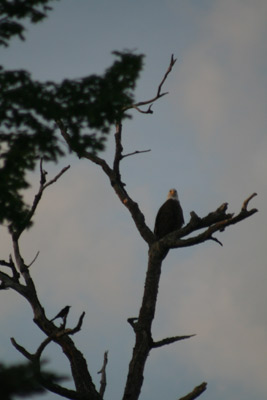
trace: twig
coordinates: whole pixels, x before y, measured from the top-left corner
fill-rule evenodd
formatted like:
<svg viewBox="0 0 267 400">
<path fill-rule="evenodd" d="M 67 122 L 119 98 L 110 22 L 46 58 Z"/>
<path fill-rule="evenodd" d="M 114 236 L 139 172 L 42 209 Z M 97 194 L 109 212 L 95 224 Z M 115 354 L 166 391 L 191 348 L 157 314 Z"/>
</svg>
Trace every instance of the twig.
<svg viewBox="0 0 267 400">
<path fill-rule="evenodd" d="M 178 336 L 166 338 L 156 342 L 153 342 L 152 347 L 153 348 L 157 348 L 170 344 L 175 343 L 175 342 L 191 338 L 197 335 L 193 334 L 192 335 Z"/>
<path fill-rule="evenodd" d="M 249 202 L 253 197 L 257 196 L 257 193 L 254 193 L 248 197 L 243 203 L 242 208 L 241 210 L 243 211 L 247 211 L 247 207 Z"/>
<path fill-rule="evenodd" d="M 63 323 L 59 328 L 60 331 L 55 335 L 58 337 L 68 334 L 66 335 L 73 335 L 79 331 L 81 330 L 82 325 L 85 314 L 85 312 L 84 311 L 81 315 L 75 328 L 69 328 L 65 329 L 65 325 L 64 321 Z"/>
<path fill-rule="evenodd" d="M 106 368 L 108 361 L 108 351 L 105 351 L 104 356 L 103 366 L 102 367 L 100 371 L 98 371 L 98 374 L 101 374 L 100 386 L 99 393 L 103 398 L 104 394 L 106 387 L 107 383 L 106 374 Z"/>
<path fill-rule="evenodd" d="M 51 336 L 49 337 L 48 337 L 41 343 L 36 352 L 34 355 L 35 359 L 36 359 L 40 360 L 42 353 L 47 345 L 53 340 L 53 337 Z"/>
<path fill-rule="evenodd" d="M 40 186 L 37 194 L 35 195 L 33 203 L 31 208 L 21 227 L 12 233 L 13 237 L 13 238 L 18 239 L 22 233 L 28 225 L 35 212 L 36 209 L 42 197 L 42 195 L 45 189 L 49 186 L 56 182 L 70 167 L 70 165 L 69 165 L 61 170 L 59 174 L 56 175 L 53 179 L 46 183 L 46 175 L 47 173 L 43 170 L 42 163 L 42 158 L 40 161 Z"/>
<path fill-rule="evenodd" d="M 83 394 L 81 394 L 70 389 L 65 388 L 48 380 L 43 377 L 40 368 L 40 356 L 43 350 L 46 346 L 52 339 L 49 337 L 40 345 L 36 353 L 34 354 L 29 353 L 25 348 L 17 343 L 14 338 L 11 338 L 11 341 L 14 347 L 29 360 L 34 363 L 35 366 L 38 366 L 39 369 L 38 378 L 43 386 L 50 391 L 58 394 L 66 398 L 71 399 L 83 400 L 84 398 Z"/>
<path fill-rule="evenodd" d="M 207 384 L 208 383 L 204 382 L 198 386 L 194 388 L 194 390 L 185 396 L 179 399 L 180 400 L 193 400 L 200 396 L 206 389 L 207 388 Z"/>
<path fill-rule="evenodd" d="M 37 252 L 34 258 L 28 266 L 28 268 L 34 263 L 39 255 L 40 251 L 37 251 Z"/>
<path fill-rule="evenodd" d="M 69 165 L 65 167 L 55 176 L 55 177 L 44 185 L 43 190 L 47 188 L 49 186 L 57 181 L 70 167 L 70 165 Z"/>
<path fill-rule="evenodd" d="M 210 240 L 214 241 L 219 244 L 219 245 L 223 247 L 223 245 L 221 241 L 220 241 L 216 238 L 212 236 L 211 235 Z"/>
<path fill-rule="evenodd" d="M 145 114 L 153 114 L 153 110 L 151 109 L 153 105 L 153 104 L 154 103 L 150 104 L 147 110 L 143 110 L 138 107 L 137 105 L 134 105 L 131 107 L 135 109 L 139 112 Z"/>
<path fill-rule="evenodd" d="M 9 262 L 7 262 L 4 260 L 0 260 L 0 265 L 2 265 L 11 268 L 13 276 L 13 280 L 17 283 L 19 282 L 19 279 L 20 275 L 16 268 L 12 258 L 11 253 L 9 257 Z"/>
<path fill-rule="evenodd" d="M 161 89 L 168 76 L 177 60 L 178 59 L 174 59 L 174 55 L 172 53 L 170 63 L 168 69 L 165 74 L 158 88 L 157 96 L 158 95 L 159 97 L 161 90 Z"/>
<path fill-rule="evenodd" d="M 125 107 L 125 111 L 129 109 L 133 108 L 140 112 L 148 114 L 148 113 L 152 113 L 151 109 L 150 108 L 146 111 L 145 112 L 140 110 L 139 107 L 142 106 L 149 104 L 153 103 L 154 102 L 160 98 L 168 94 L 168 92 L 161 93 L 161 91 L 162 87 L 166 80 L 174 65 L 177 60 L 177 59 L 174 58 L 173 53 L 171 56 L 171 59 L 167 70 L 163 78 L 158 87 L 156 96 L 149 100 L 139 102 L 129 106 Z"/>
<path fill-rule="evenodd" d="M 132 318 L 128 318 L 127 321 L 131 326 L 135 332 L 137 322 L 138 320 L 138 318 L 134 317 Z"/>
<path fill-rule="evenodd" d="M 63 329 L 65 330 L 60 329 L 60 328 L 56 330 L 48 337 L 41 343 L 36 352 L 32 354 L 32 353 L 28 352 L 24 347 L 18 344 L 14 338 L 11 338 L 11 342 L 16 349 L 28 359 L 33 362 L 33 361 L 40 360 L 42 353 L 47 345 L 52 341 L 61 337 L 65 335 L 72 335 L 79 331 L 81 328 L 84 316 L 85 316 L 85 312 L 83 312 L 80 317 L 78 323 L 75 328 L 71 329 Z"/>
<path fill-rule="evenodd" d="M 148 150 L 137 150 L 131 153 L 128 153 L 124 155 L 122 155 L 122 158 L 124 158 L 137 154 L 149 152 L 152 150 L 150 149 L 146 149 Z"/>
<path fill-rule="evenodd" d="M 24 355 L 24 357 L 31 361 L 34 361 L 34 357 L 35 358 L 33 354 L 29 353 L 25 348 L 17 343 L 14 338 L 12 338 L 10 339 L 12 344 L 20 353 Z"/>
<path fill-rule="evenodd" d="M 47 172 L 43 170 L 43 158 L 41 158 L 40 163 L 40 184 L 43 185 L 46 183 L 46 178 Z"/>
</svg>

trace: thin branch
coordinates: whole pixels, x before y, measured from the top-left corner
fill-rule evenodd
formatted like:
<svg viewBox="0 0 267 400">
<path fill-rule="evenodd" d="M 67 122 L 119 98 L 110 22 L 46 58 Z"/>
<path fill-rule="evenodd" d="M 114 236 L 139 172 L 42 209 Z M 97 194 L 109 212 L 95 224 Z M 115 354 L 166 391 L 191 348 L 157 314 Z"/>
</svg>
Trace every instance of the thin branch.
<svg viewBox="0 0 267 400">
<path fill-rule="evenodd" d="M 38 373 L 38 378 L 43 386 L 50 391 L 57 394 L 69 399 L 78 400 L 84 400 L 84 395 L 80 394 L 75 391 L 65 388 L 46 379 L 43 377 L 41 372 Z M 35 354 L 30 353 L 22 346 L 17 343 L 14 338 L 11 338 L 12 345 L 26 358 L 40 367 L 40 356 L 42 352 L 45 347 L 51 340 L 51 338 L 47 338 L 40 346 Z"/>
<path fill-rule="evenodd" d="M 58 328 L 59 330 L 56 334 L 52 336 L 52 338 L 57 337 L 57 338 L 62 336 L 65 335 L 73 335 L 79 331 L 81 330 L 82 325 L 85 314 L 85 312 L 83 312 L 80 317 L 76 326 L 77 327 L 71 328 L 69 328 L 65 329 L 65 327 L 66 321 L 63 321 L 63 324 Z"/>
<path fill-rule="evenodd" d="M 25 296 L 27 291 L 27 287 L 23 285 L 15 280 L 7 274 L 1 271 L 0 272 L 0 281 L 2 282 L 0 286 L 0 289 L 4 289 L 12 288 L 23 296 Z"/>
<path fill-rule="evenodd" d="M 243 203 L 242 208 L 241 210 L 243 211 L 247 211 L 247 207 L 250 200 L 256 196 L 257 196 L 257 193 L 254 193 L 248 197 Z"/>
<path fill-rule="evenodd" d="M 138 318 L 134 317 L 132 318 L 128 318 L 127 321 L 131 326 L 135 332 L 137 322 L 138 320 Z"/>
<path fill-rule="evenodd" d="M 178 341 L 184 340 L 195 336 L 197 335 L 194 334 L 190 335 L 178 336 L 166 338 L 156 342 L 154 342 L 153 341 L 152 348 L 157 348 L 174 343 Z"/>
<path fill-rule="evenodd" d="M 36 294 L 35 286 L 31 278 L 28 268 L 24 262 L 24 260 L 22 256 L 21 255 L 20 251 L 18 238 L 16 233 L 13 233 L 12 236 L 13 246 L 15 258 L 18 270 L 19 270 L 23 277 L 25 281 L 27 288 L 32 294 Z"/>
<path fill-rule="evenodd" d="M 193 400 L 200 396 L 206 389 L 207 388 L 207 384 L 208 383 L 204 382 L 198 386 L 194 388 L 194 390 L 185 396 L 179 399 L 180 400 Z"/>
<path fill-rule="evenodd" d="M 44 190 L 49 186 L 56 182 L 70 167 L 70 165 L 69 165 L 65 167 L 55 176 L 55 177 L 44 185 L 43 190 Z"/>
<path fill-rule="evenodd" d="M 33 352 L 33 354 L 29 352 L 22 346 L 17 343 L 14 338 L 11 338 L 11 342 L 16 349 L 28 359 L 33 362 L 33 361 L 40 360 L 40 358 L 44 350 L 48 344 L 52 341 L 61 337 L 65 335 L 72 335 L 81 330 L 81 328 L 84 316 L 85 316 L 85 312 L 83 312 L 80 317 L 78 322 L 75 328 L 71 329 L 70 328 L 62 330 L 62 329 L 55 330 L 52 334 L 43 341 L 38 348 L 34 354 Z"/>
<path fill-rule="evenodd" d="M 10 339 L 13 346 L 26 358 L 31 361 L 34 361 L 34 357 L 35 358 L 33 354 L 29 353 L 25 348 L 17 343 L 13 337 Z"/>
<path fill-rule="evenodd" d="M 120 169 L 120 162 L 122 158 L 122 154 L 123 148 L 121 140 L 122 128 L 121 122 L 116 125 L 116 131 L 114 136 L 115 138 L 115 152 L 113 164 L 113 170 L 115 174 L 117 182 L 121 182 Z"/>
<path fill-rule="evenodd" d="M 71 400 L 84 400 L 85 398 L 84 394 L 83 393 L 79 393 L 73 390 L 69 389 L 66 388 L 59 385 L 46 380 L 47 379 L 43 378 L 42 374 L 40 373 L 39 379 L 42 386 L 51 392 L 52 392 L 59 395 L 59 396 L 64 397 Z"/>
<path fill-rule="evenodd" d="M 221 241 L 220 241 L 216 238 L 212 236 L 211 235 L 210 240 L 216 241 L 214 242 L 218 243 L 222 248 L 223 246 L 223 245 Z"/>
<path fill-rule="evenodd" d="M 46 177 L 47 173 L 44 169 L 43 171 L 43 158 L 41 158 L 40 163 L 40 184 L 43 185 L 46 183 Z"/>
<path fill-rule="evenodd" d="M 158 92 L 157 95 L 160 95 L 161 89 L 167 78 L 177 60 L 178 59 L 175 59 L 173 54 L 172 53 L 170 63 L 168 68 L 158 88 Z"/>
<path fill-rule="evenodd" d="M 105 351 L 104 356 L 104 358 L 103 365 L 100 371 L 98 371 L 98 374 L 101 374 L 100 386 L 99 393 L 101 396 L 102 398 L 104 395 L 107 383 L 106 374 L 106 369 L 108 361 L 108 351 Z"/>
<path fill-rule="evenodd" d="M 53 337 L 51 336 L 49 337 L 48 337 L 41 343 L 36 352 L 34 355 L 34 358 L 40 360 L 42 354 L 47 345 L 53 340 Z"/>
<path fill-rule="evenodd" d="M 93 154 L 86 151 L 82 151 L 84 152 L 77 154 L 79 158 L 85 158 L 100 166 L 101 166 L 104 171 L 108 176 L 112 174 L 114 172 L 113 171 L 109 166 L 105 160 Z M 72 148 L 71 139 L 71 138 L 67 131 L 67 129 L 61 120 L 57 120 L 56 123 L 58 126 L 60 130 L 62 136 L 65 140 L 71 150 L 76 151 Z"/>
<path fill-rule="evenodd" d="M 39 255 L 40 251 L 37 251 L 37 252 L 34 258 L 28 266 L 28 268 L 34 263 Z"/>
<path fill-rule="evenodd" d="M 53 179 L 46 183 L 46 175 L 47 173 L 43 170 L 42 163 L 42 158 L 40 161 L 40 184 L 39 189 L 36 195 L 35 195 L 33 203 L 31 208 L 21 227 L 15 231 L 14 231 L 12 235 L 17 239 L 19 238 L 22 233 L 28 225 L 31 220 L 40 201 L 42 197 L 44 190 L 49 186 L 56 182 L 70 167 L 70 165 L 69 165 L 61 170 L 59 174 L 56 175 Z"/>
<path fill-rule="evenodd" d="M 148 108 L 147 110 L 143 110 L 138 107 L 137 105 L 133 105 L 132 108 L 137 110 L 139 112 L 145 114 L 153 114 L 153 110 L 151 109 L 153 105 L 153 103 L 151 103 Z M 165 94 L 167 94 L 166 92 Z"/>
<path fill-rule="evenodd" d="M 174 58 L 173 53 L 167 70 L 163 78 L 158 87 L 157 92 L 157 93 L 152 99 L 144 101 L 139 102 L 134 104 L 130 106 L 125 107 L 125 111 L 126 110 L 133 108 L 140 112 L 145 113 L 152 113 L 152 110 L 151 112 L 150 108 L 145 112 L 141 111 L 138 107 L 153 103 L 154 102 L 160 98 L 168 94 L 168 92 L 161 93 L 161 91 L 162 87 L 166 80 L 174 65 L 177 60 L 177 59 Z"/>
<path fill-rule="evenodd" d="M 148 149 L 146 150 L 137 150 L 131 153 L 128 153 L 124 155 L 122 155 L 122 158 L 124 158 L 134 155 L 144 153 L 152 151 L 150 150 L 152 149 Z"/>
<path fill-rule="evenodd" d="M 10 263 L 4 260 L 0 260 L 0 265 L 5 266 L 11 268 Z"/>
<path fill-rule="evenodd" d="M 85 313 L 84 311 L 81 315 L 75 328 L 71 329 L 68 333 L 70 336 L 70 334 L 73 335 L 79 331 L 80 331 L 83 323 L 84 315 L 85 317 Z"/>
<path fill-rule="evenodd" d="M 5 266 L 10 268 L 12 272 L 12 279 L 17 283 L 19 283 L 19 279 L 20 275 L 16 268 L 11 255 L 9 257 L 9 262 L 7 262 L 4 260 L 0 260 L 0 265 Z"/>
</svg>

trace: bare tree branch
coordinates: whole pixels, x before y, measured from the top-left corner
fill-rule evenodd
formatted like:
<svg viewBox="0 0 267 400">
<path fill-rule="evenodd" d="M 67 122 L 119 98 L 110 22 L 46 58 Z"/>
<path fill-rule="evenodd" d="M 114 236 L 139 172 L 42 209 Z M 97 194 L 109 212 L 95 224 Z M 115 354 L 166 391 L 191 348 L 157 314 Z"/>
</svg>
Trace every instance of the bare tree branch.
<svg viewBox="0 0 267 400">
<path fill-rule="evenodd" d="M 135 330 L 137 321 L 138 321 L 138 318 L 134 317 L 132 318 L 128 318 L 127 321 L 131 326 L 135 332 Z"/>
<path fill-rule="evenodd" d="M 180 400 L 193 400 L 200 396 L 206 389 L 207 388 L 207 384 L 208 383 L 204 382 L 203 383 L 196 387 L 195 387 L 193 391 L 187 395 L 179 399 Z"/>
<path fill-rule="evenodd" d="M 11 338 L 11 342 L 14 347 L 26 358 L 30 361 L 34 363 L 35 366 L 38 366 L 39 372 L 38 379 L 43 386 L 52 392 L 67 398 L 75 400 L 84 400 L 84 395 L 63 387 L 57 384 L 51 382 L 44 379 L 40 370 L 40 357 L 43 350 L 46 346 L 52 339 L 48 338 L 42 343 L 35 354 L 30 353 L 22 346 L 17 343 L 14 338 Z"/>
<path fill-rule="evenodd" d="M 121 137 L 122 133 L 122 127 L 121 123 L 118 123 L 116 126 L 116 131 L 114 136 L 115 138 L 115 152 L 113 164 L 113 171 L 115 175 L 116 179 L 116 181 L 120 183 L 122 187 L 126 185 L 121 182 L 120 167 L 120 162 L 122 158 L 122 153 L 123 149 Z"/>
<path fill-rule="evenodd" d="M 140 112 L 145 113 L 152 113 L 150 106 L 149 109 L 146 111 L 145 112 L 140 110 L 139 107 L 142 106 L 153 103 L 154 102 L 160 98 L 168 94 L 168 92 L 162 93 L 161 92 L 162 87 L 166 80 L 173 67 L 177 60 L 177 59 L 174 58 L 173 53 L 171 56 L 171 59 L 167 70 L 163 78 L 158 87 L 156 96 L 149 100 L 139 102 L 134 104 L 130 106 L 125 107 L 125 111 L 126 110 L 133 108 Z"/>
<path fill-rule="evenodd" d="M 195 336 L 195 334 L 191 334 L 193 335 L 178 336 L 166 338 L 156 342 L 153 341 L 152 348 L 156 348 L 171 344 L 176 342 L 179 341 L 183 340 L 188 339 Z"/>
<path fill-rule="evenodd" d="M 257 196 L 257 193 L 254 193 L 248 197 L 244 202 L 242 206 L 242 210 L 241 208 L 242 211 L 247 211 L 247 207 L 250 200 L 256 196 Z"/>
<path fill-rule="evenodd" d="M 223 244 L 217 239 L 213 237 L 213 233 L 223 231 L 227 227 L 235 224 L 245 219 L 259 211 L 257 209 L 247 210 L 244 206 L 245 202 L 247 208 L 249 200 L 253 198 L 256 195 L 254 194 L 245 201 L 238 215 L 234 216 L 234 214 L 226 214 L 227 204 L 226 202 L 216 210 L 205 217 L 201 219 L 195 213 L 191 213 L 191 220 L 186 226 L 177 231 L 171 233 L 167 235 L 158 242 L 160 246 L 162 245 L 168 248 L 175 248 L 186 247 L 202 243 L 208 240 L 212 240 L 217 242 L 221 245 Z M 181 239 L 195 231 L 207 227 L 208 229 L 196 236 L 185 239 Z"/>
<path fill-rule="evenodd" d="M 13 346 L 26 358 L 31 361 L 34 361 L 34 357 L 35 358 L 33 354 L 29 353 L 25 348 L 17 343 L 14 338 L 12 338 L 10 339 Z"/>
<path fill-rule="evenodd" d="M 39 380 L 43 387 L 52 392 L 62 397 L 64 397 L 71 400 L 84 400 L 90 397 L 87 397 L 82 393 L 69 389 L 63 387 L 57 384 L 50 381 L 48 381 L 43 377 L 41 373 L 40 372 Z M 103 400 L 100 397 L 99 400 Z"/>
<path fill-rule="evenodd" d="M 30 263 L 28 266 L 28 268 L 34 263 L 39 255 L 40 251 L 37 251 L 37 252 L 34 258 Z"/>
<path fill-rule="evenodd" d="M 148 108 L 149 109 L 145 110 L 140 109 L 137 105 L 134 105 L 131 107 L 135 109 L 139 112 L 145 114 L 153 114 L 153 110 L 152 109 L 153 103 L 151 103 Z"/>
<path fill-rule="evenodd" d="M 138 150 L 131 153 L 130 153 L 123 155 L 122 154 L 122 158 L 124 158 L 134 155 L 142 153 L 150 152 L 151 150 L 152 149 L 148 149 L 146 150 L 142 150 L 138 151 Z"/>
<path fill-rule="evenodd" d="M 59 337 L 67 334 L 68 335 L 73 335 L 79 331 L 81 330 L 82 325 L 85 314 L 85 312 L 84 311 L 81 315 L 75 328 L 69 328 L 65 329 L 65 321 L 63 324 L 59 329 L 61 329 L 61 331 L 55 336 Z"/>
<path fill-rule="evenodd" d="M 124 184 L 120 178 L 119 164 L 121 156 L 121 144 L 118 142 L 116 145 L 115 158 L 114 157 L 113 169 L 107 164 L 105 160 L 90 153 L 86 151 L 79 155 L 79 156 L 87 159 L 100 166 L 108 177 L 111 185 L 122 203 L 129 211 L 133 219 L 140 234 L 149 245 L 155 241 L 155 237 L 154 235 L 146 224 L 145 219 L 143 214 L 139 208 L 138 204 L 132 200 L 125 189 Z M 71 147 L 71 142 L 69 134 L 67 132 L 66 128 L 61 121 L 56 121 L 59 127 L 62 135 L 66 141 Z M 121 134 L 121 131 L 117 126 L 116 133 L 118 135 L 116 141 Z"/>
<path fill-rule="evenodd" d="M 31 209 L 30 209 L 26 218 L 21 227 L 14 231 L 11 225 L 10 229 L 14 238 L 18 239 L 22 233 L 28 225 L 32 218 L 41 199 L 44 191 L 46 188 L 56 182 L 70 167 L 70 165 L 64 168 L 51 180 L 47 183 L 46 182 L 46 171 L 43 170 L 42 163 L 42 158 L 40 161 L 40 184 L 38 192 L 35 196 Z"/>
<path fill-rule="evenodd" d="M 11 288 L 15 290 L 15 291 L 19 293 L 24 297 L 27 291 L 27 287 L 21 284 L 15 279 L 11 277 L 7 274 L 1 271 L 0 272 L 0 278 L 1 282 L 0 289 L 6 289 Z"/>
<path fill-rule="evenodd" d="M 100 386 L 99 393 L 101 396 L 102 398 L 104 395 L 107 383 L 106 374 L 106 369 L 108 361 L 108 351 L 105 351 L 104 356 L 104 358 L 103 365 L 100 371 L 98 371 L 98 374 L 101 374 Z"/>
<path fill-rule="evenodd" d="M 18 283 L 20 275 L 16 268 L 11 255 L 9 257 L 9 262 L 7 262 L 4 260 L 0 260 L 0 265 L 8 267 L 11 269 L 13 277 L 12 275 L 12 277 L 13 281 Z"/>
</svg>

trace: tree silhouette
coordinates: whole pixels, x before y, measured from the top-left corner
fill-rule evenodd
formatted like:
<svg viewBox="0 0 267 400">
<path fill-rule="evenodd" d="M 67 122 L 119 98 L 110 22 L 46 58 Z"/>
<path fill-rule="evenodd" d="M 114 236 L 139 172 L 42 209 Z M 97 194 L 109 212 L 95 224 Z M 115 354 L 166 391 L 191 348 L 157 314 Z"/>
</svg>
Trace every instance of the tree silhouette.
<svg viewBox="0 0 267 400">
<path fill-rule="evenodd" d="M 40 394 L 45 392 L 45 388 L 40 384 L 39 370 L 38 365 L 37 366 L 30 362 L 26 363 L 8 366 L 0 363 L 0 376 L 1 398 L 3 400 L 12 400 L 15 396 L 27 398 L 36 394 Z M 55 382 L 60 381 L 66 379 L 65 377 L 61 377 L 55 374 L 48 372 L 42 372 L 42 377 L 48 381 Z"/>
<path fill-rule="evenodd" d="M 192 334 L 172 336 L 154 342 L 152 328 L 158 295 L 162 263 L 169 249 L 193 246 L 210 240 L 221 244 L 216 234 L 256 213 L 256 209 L 247 210 L 249 202 L 256 194 L 252 194 L 242 203 L 240 212 L 236 215 L 227 212 L 228 204 L 224 203 L 204 217 L 200 217 L 192 211 L 190 220 L 184 227 L 167 235 L 159 240 L 146 224 L 144 216 L 139 206 L 126 189 L 126 185 L 121 176 L 120 166 L 123 159 L 141 151 L 124 154 L 122 139 L 123 135 L 123 121 L 130 116 L 126 113 L 131 109 L 146 114 L 153 114 L 152 104 L 168 93 L 162 91 L 165 82 L 174 67 L 176 60 L 172 55 L 167 70 L 157 88 L 155 95 L 144 101 L 135 102 L 133 94 L 136 81 L 141 70 L 143 56 L 127 52 L 115 52 L 116 60 L 103 76 L 94 75 L 77 80 L 66 80 L 59 84 L 51 82 L 40 83 L 32 80 L 29 73 L 25 71 L 10 71 L 0 70 L 0 80 L 3 90 L 0 95 L 0 139 L 1 143 L 0 196 L 0 222 L 7 223 L 13 246 L 13 253 L 8 260 L 1 260 L 0 289 L 12 289 L 25 298 L 33 310 L 33 321 L 47 337 L 32 354 L 12 338 L 12 345 L 34 365 L 38 367 L 38 379 L 44 388 L 68 399 L 99 400 L 103 398 L 106 385 L 107 352 L 105 353 L 103 367 L 100 372 L 101 376 L 101 389 L 97 390 L 88 369 L 85 358 L 74 342 L 73 335 L 81 330 L 85 313 L 81 313 L 76 327 L 67 328 L 68 313 L 61 316 L 62 322 L 59 327 L 47 318 L 30 271 L 31 264 L 25 264 L 20 246 L 20 237 L 30 227 L 44 191 L 53 184 L 68 170 L 69 166 L 65 167 L 55 176 L 49 180 L 43 164 L 47 161 L 55 161 L 65 155 L 61 144 L 62 138 L 67 145 L 69 151 L 75 153 L 79 159 L 86 159 L 99 166 L 108 178 L 111 186 L 121 203 L 129 212 L 138 232 L 148 247 L 148 259 L 144 290 L 139 314 L 127 319 L 134 332 L 135 341 L 122 400 L 131 400 L 138 399 L 142 388 L 144 371 L 147 359 L 151 351 L 157 348 L 190 338 Z M 52 342 L 56 343 L 62 350 L 69 362 L 76 390 L 70 390 L 46 377 L 41 370 L 41 362 L 44 350 Z M 7 2 L 3 2 L 2 10 L 7 14 L 0 21 L 0 32 L 3 44 L 7 46 L 7 40 L 13 35 L 22 35 L 23 29 L 13 24 L 12 18 L 16 8 L 10 11 Z M 40 180 L 39 189 L 31 205 L 26 205 L 20 191 L 30 186 L 26 178 L 27 172 L 36 168 L 38 162 L 40 170 Z M 112 165 L 99 155 L 104 148 L 106 136 L 115 125 L 115 150 Z M 188 400 L 195 399 L 205 391 L 207 383 L 203 382 L 180 400 Z M 36 15 L 32 5 L 16 18 Z M 47 1 L 35 1 L 35 5 L 46 6 Z M 10 30 L 5 35 L 3 27 L 10 26 Z"/>
</svg>

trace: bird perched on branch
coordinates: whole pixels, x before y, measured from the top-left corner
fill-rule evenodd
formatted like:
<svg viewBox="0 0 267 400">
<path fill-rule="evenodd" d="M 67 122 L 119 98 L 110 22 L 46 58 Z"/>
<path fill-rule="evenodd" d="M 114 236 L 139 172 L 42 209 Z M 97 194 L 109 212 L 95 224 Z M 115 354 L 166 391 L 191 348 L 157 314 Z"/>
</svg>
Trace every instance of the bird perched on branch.
<svg viewBox="0 0 267 400">
<path fill-rule="evenodd" d="M 71 306 L 65 306 L 54 318 L 49 321 L 51 322 L 55 320 L 55 319 L 60 318 L 65 319 L 67 316 L 69 312 Z"/>
<path fill-rule="evenodd" d="M 164 203 L 160 208 L 157 214 L 155 222 L 154 233 L 158 239 L 162 238 L 169 233 L 174 231 L 180 229 L 184 223 L 183 212 L 179 201 L 178 196 L 176 189 L 170 189 L 168 194 L 167 199 Z"/>
</svg>

